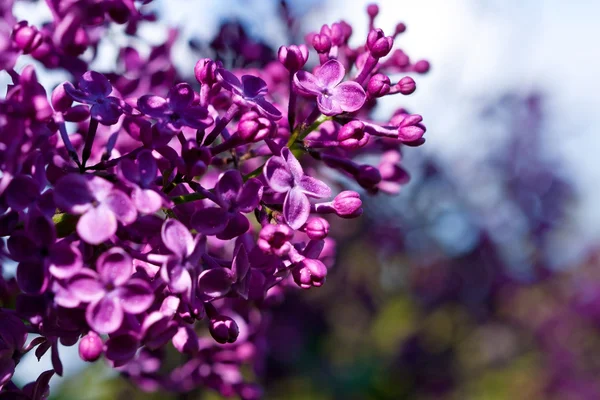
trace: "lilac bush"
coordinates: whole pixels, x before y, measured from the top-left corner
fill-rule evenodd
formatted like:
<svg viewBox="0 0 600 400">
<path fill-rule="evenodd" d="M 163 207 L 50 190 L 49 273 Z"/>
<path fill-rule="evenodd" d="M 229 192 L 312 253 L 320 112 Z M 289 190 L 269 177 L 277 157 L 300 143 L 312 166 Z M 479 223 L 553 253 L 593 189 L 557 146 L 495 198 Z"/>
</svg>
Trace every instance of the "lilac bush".
<svg viewBox="0 0 600 400">
<path fill-rule="evenodd" d="M 15 28 L 0 30 L 0 68 L 13 79 L 0 103 L 0 235 L 6 238 L 0 257 L 18 262 L 15 277 L 6 274 L 1 278 L 0 341 L 0 398 L 46 399 L 50 376 L 64 373 L 57 345 L 78 345 L 81 359 L 92 362 L 103 356 L 107 363 L 144 390 L 188 392 L 198 388 L 211 388 L 226 396 L 237 395 L 245 399 L 261 398 L 261 389 L 242 374 L 243 365 L 251 365 L 258 375 L 270 305 L 286 291 L 323 286 L 326 281 L 334 238 L 329 238 L 329 217 L 354 218 L 361 216 L 361 195 L 350 188 L 360 186 L 370 193 L 397 192 L 409 177 L 400 165 L 402 147 L 423 145 L 425 129 L 421 117 L 399 108 L 388 121 L 374 121 L 371 114 L 380 97 L 413 93 L 415 81 L 407 76 L 392 84 L 390 74 L 428 72 L 427 61 L 411 62 L 401 50 L 392 51 L 395 36 L 374 28 L 375 6 L 369 6 L 370 30 L 365 42 L 356 48 L 348 45 L 353 28 L 342 20 L 306 36 L 306 43 L 283 46 L 276 53 L 242 35 L 233 40 L 222 31 L 212 44 L 215 58 L 200 58 L 193 72 L 197 82 L 185 82 L 171 63 L 171 48 L 177 36 L 173 30 L 164 44 L 153 48 L 145 61 L 134 47 L 119 48 L 120 60 L 114 71 L 93 71 L 89 66 L 110 24 L 126 24 L 125 33 L 136 38 L 138 25 L 156 19 L 146 12 L 145 1 L 46 0 L 53 19 L 39 28 L 13 18 L 11 0 L 1 5 L 2 18 Z M 20 390 L 10 380 L 21 356 L 33 349 L 39 358 L 50 349 L 53 368 Z M 16 64 L 33 58 L 49 70 L 60 69 L 70 74 L 72 80 L 50 89 L 41 85 L 31 64 L 17 71 Z M 233 68 L 219 54 L 234 47 L 252 68 Z M 161 368 L 170 351 L 182 353 L 178 367 Z M 363 164 L 365 156 L 382 159 L 378 165 Z"/>
</svg>

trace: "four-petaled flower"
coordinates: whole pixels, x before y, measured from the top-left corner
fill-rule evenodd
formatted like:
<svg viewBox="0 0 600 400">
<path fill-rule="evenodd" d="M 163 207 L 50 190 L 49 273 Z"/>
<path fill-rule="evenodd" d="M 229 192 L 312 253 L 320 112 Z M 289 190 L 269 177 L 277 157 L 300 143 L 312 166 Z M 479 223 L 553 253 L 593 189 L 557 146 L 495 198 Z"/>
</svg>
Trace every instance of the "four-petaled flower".
<svg viewBox="0 0 600 400">
<path fill-rule="evenodd" d="M 267 117 L 273 120 L 277 120 L 281 118 L 282 114 L 278 109 L 265 99 L 268 92 L 267 85 L 265 81 L 258 77 L 250 75 L 243 75 L 240 80 L 232 73 L 224 69 L 217 69 L 217 75 L 224 88 L 230 91 L 234 94 L 234 101 L 237 101 L 248 106 L 255 106 L 258 112 Z"/>
<path fill-rule="evenodd" d="M 331 116 L 339 114 L 343 112 L 354 112 L 359 110 L 363 105 L 366 99 L 366 95 L 364 90 L 361 85 L 356 82 L 350 81 L 341 83 L 345 75 L 345 70 L 342 64 L 338 61 L 332 59 L 323 64 L 316 70 L 314 75 L 306 71 L 298 71 L 294 76 L 294 86 L 303 94 L 311 96 L 316 96 L 319 109 L 324 115 Z"/>
<path fill-rule="evenodd" d="M 119 165 L 121 173 L 125 179 L 128 185 L 133 187 L 133 191 L 131 197 L 133 203 L 139 212 L 145 214 L 151 214 L 159 210 L 167 201 L 156 189 L 154 182 L 158 169 L 156 161 L 149 150 L 144 150 L 138 154 L 136 161 L 127 158 L 122 160 Z"/>
<path fill-rule="evenodd" d="M 90 269 L 83 269 L 68 280 L 67 289 L 80 303 L 88 303 L 86 310 L 86 319 L 91 328 L 98 333 L 107 334 L 117 331 L 121 326 L 125 313 L 136 315 L 146 311 L 152 304 L 154 300 L 153 290 L 145 280 L 132 276 L 133 270 L 133 264 L 130 255 L 122 248 L 115 247 L 100 255 L 96 263 L 97 272 Z"/>
<path fill-rule="evenodd" d="M 86 71 L 79 80 L 77 89 L 70 83 L 65 83 L 64 88 L 68 95 L 76 101 L 92 106 L 90 112 L 92 117 L 104 125 L 111 125 L 115 124 L 123 113 L 123 102 L 116 97 L 109 95 L 112 91 L 112 86 L 108 80 L 104 75 L 94 71 Z"/>
<path fill-rule="evenodd" d="M 276 192 L 281 193 L 286 193 L 283 205 L 283 215 L 288 225 L 294 229 L 299 229 L 308 219 L 310 212 L 310 203 L 308 197 L 319 198 L 326 198 L 331 196 L 331 189 L 323 182 L 315 178 L 305 175 L 301 165 L 292 153 L 288 148 L 281 149 L 281 156 L 274 156 L 269 159 L 265 165 L 264 170 L 264 175 L 270 188 Z"/>
<path fill-rule="evenodd" d="M 69 213 L 81 215 L 76 227 L 78 235 L 86 242 L 93 245 L 100 244 L 116 233 L 119 221 L 124 225 L 129 225 L 137 219 L 137 211 L 131 200 L 123 191 L 116 189 L 112 183 L 100 177 L 88 175 L 70 174 L 63 177 L 55 184 L 54 199 L 57 207 Z"/>
<path fill-rule="evenodd" d="M 199 105 L 194 105 L 194 92 L 192 87 L 186 83 L 180 83 L 171 88 L 166 99 L 162 97 L 154 95 L 145 95 L 140 97 L 137 103 L 138 107 L 141 112 L 157 121 L 157 128 L 162 131 L 166 131 L 174 133 L 180 131 L 184 125 L 194 129 L 204 129 L 213 123 L 213 118 L 209 116 L 206 108 Z"/>
<path fill-rule="evenodd" d="M 248 213 L 253 211 L 259 204 L 262 197 L 263 185 L 258 179 L 252 178 L 244 183 L 240 172 L 236 170 L 229 170 L 221 175 L 215 187 L 216 202 L 220 207 L 208 207 L 196 211 L 192 217 L 191 226 L 201 233 L 208 235 L 217 235 L 217 238 L 225 240 L 231 239 L 244 233 L 249 229 L 249 220 L 241 213 Z"/>
</svg>

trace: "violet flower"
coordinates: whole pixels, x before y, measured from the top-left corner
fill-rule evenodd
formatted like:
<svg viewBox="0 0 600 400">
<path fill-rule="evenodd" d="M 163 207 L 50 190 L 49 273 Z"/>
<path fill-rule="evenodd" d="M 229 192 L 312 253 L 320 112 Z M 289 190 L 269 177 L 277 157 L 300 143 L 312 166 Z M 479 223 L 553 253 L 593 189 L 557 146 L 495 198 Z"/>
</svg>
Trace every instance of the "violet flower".
<svg viewBox="0 0 600 400">
<path fill-rule="evenodd" d="M 147 282 L 139 278 L 132 278 L 133 268 L 132 260 L 129 254 L 121 248 L 115 247 L 101 254 L 96 263 L 97 272 L 90 269 L 82 270 L 68 280 L 68 290 L 82 303 L 89 303 L 86 308 L 86 319 L 91 328 L 98 333 L 107 334 L 117 331 L 123 322 L 125 313 L 139 314 L 147 310 L 152 304 L 154 300 L 154 295 L 151 287 Z"/>
<path fill-rule="evenodd" d="M 131 199 L 137 210 L 143 214 L 153 214 L 168 202 L 156 189 L 158 189 L 154 184 L 158 169 L 156 161 L 150 151 L 144 150 L 138 154 L 135 162 L 127 158 L 122 160 L 119 164 L 121 174 L 126 179 L 128 184 L 133 187 L 133 191 L 131 195 Z"/>
<path fill-rule="evenodd" d="M 219 267 L 209 269 L 204 271 L 199 275 L 198 282 L 198 289 L 203 298 L 211 300 L 225 296 L 233 290 L 243 298 L 247 300 L 248 296 L 249 286 L 248 273 L 250 266 L 248 255 L 243 244 L 237 248 L 233 259 L 231 269 Z"/>
<path fill-rule="evenodd" d="M 339 114 L 343 112 L 354 112 L 359 110 L 363 105 L 366 99 L 366 94 L 361 85 L 356 82 L 350 81 L 341 83 L 345 75 L 345 69 L 339 61 L 331 59 L 316 69 L 314 75 L 306 71 L 298 71 L 294 76 L 294 85 L 303 94 L 316 97 L 319 110 L 325 115 L 331 116 Z"/>
<path fill-rule="evenodd" d="M 78 86 L 77 90 L 71 83 L 65 83 L 64 88 L 68 95 L 78 102 L 91 105 L 91 117 L 104 125 L 112 125 L 116 123 L 123 112 L 121 100 L 109 94 L 112 92 L 112 86 L 105 76 L 95 71 L 88 71 L 82 75 L 78 82 Z"/>
<path fill-rule="evenodd" d="M 229 170 L 221 175 L 215 187 L 215 199 L 219 207 L 209 207 L 197 210 L 192 217 L 191 226 L 201 233 L 208 235 L 217 235 L 217 238 L 225 240 L 231 239 L 244 233 L 249 229 L 249 220 L 242 214 L 251 212 L 258 206 L 262 197 L 263 187 L 262 183 L 256 178 L 252 178 L 244 183 L 241 174 L 236 170 Z"/>
<path fill-rule="evenodd" d="M 194 105 L 194 92 L 191 86 L 186 83 L 179 83 L 170 89 L 166 99 L 162 97 L 154 95 L 145 95 L 140 97 L 137 103 L 138 107 L 141 112 L 157 121 L 157 127 L 161 130 L 175 133 L 181 130 L 185 126 L 195 129 L 204 129 L 213 123 L 213 118 L 209 116 L 206 108 L 198 105 Z"/>
<path fill-rule="evenodd" d="M 255 107 L 259 113 L 273 120 L 277 120 L 281 118 L 281 112 L 264 98 L 268 94 L 268 89 L 265 81 L 258 77 L 250 75 L 243 75 L 240 80 L 232 73 L 224 69 L 218 69 L 216 73 L 220 80 L 224 88 L 230 91 L 234 94 L 234 102 L 236 100 L 244 105 L 251 107 Z"/>
<path fill-rule="evenodd" d="M 116 233 L 118 222 L 127 225 L 133 223 L 137 217 L 137 212 L 133 203 L 123 191 L 115 188 L 113 184 L 99 177 L 89 175 L 69 174 L 60 179 L 55 186 L 54 197 L 57 207 L 72 214 L 81 215 L 76 227 L 78 235 L 86 242 L 95 245 L 102 243 Z"/>
<path fill-rule="evenodd" d="M 281 156 L 274 156 L 269 159 L 265 165 L 264 170 L 264 175 L 268 184 L 273 191 L 280 193 L 286 193 L 283 205 L 283 215 L 288 225 L 294 229 L 299 229 L 308 219 L 310 212 L 310 202 L 308 197 L 319 198 L 319 199 L 331 197 L 331 189 L 323 182 L 315 178 L 305 175 L 302 167 L 291 151 L 287 148 L 281 149 Z"/>
<path fill-rule="evenodd" d="M 21 350 L 25 344 L 27 337 L 27 329 L 21 320 L 16 316 L 0 309 L 0 390 L 2 390 L 3 386 L 10 381 L 14 372 Z"/>
</svg>

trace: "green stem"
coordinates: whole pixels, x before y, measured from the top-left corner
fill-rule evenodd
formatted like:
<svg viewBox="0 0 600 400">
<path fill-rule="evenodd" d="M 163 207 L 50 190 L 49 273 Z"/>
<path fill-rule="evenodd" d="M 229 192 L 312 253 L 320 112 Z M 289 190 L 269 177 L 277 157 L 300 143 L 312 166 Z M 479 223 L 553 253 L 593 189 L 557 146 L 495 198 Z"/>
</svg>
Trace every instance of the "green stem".
<svg viewBox="0 0 600 400">
<path fill-rule="evenodd" d="M 182 204 L 194 201 L 205 199 L 206 197 L 204 194 L 200 193 L 191 193 L 189 194 L 172 197 L 171 198 L 171 199 L 175 205 Z"/>
</svg>

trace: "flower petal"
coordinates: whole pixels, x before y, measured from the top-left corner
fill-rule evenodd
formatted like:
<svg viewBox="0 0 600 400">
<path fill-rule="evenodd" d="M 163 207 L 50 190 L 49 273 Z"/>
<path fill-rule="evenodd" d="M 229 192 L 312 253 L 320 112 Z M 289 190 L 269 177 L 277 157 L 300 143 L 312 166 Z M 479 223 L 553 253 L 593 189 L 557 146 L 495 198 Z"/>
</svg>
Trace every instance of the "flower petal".
<svg viewBox="0 0 600 400">
<path fill-rule="evenodd" d="M 356 82 L 349 82 L 351 81 L 342 83 L 333 89 L 332 97 L 342 110 L 346 112 L 354 112 L 359 110 L 364 105 L 366 98 L 365 90 Z"/>
<path fill-rule="evenodd" d="M 325 96 L 324 94 L 320 94 L 317 98 L 317 104 L 320 110 L 324 115 L 331 116 L 337 115 L 342 113 L 343 111 L 341 107 L 335 100 L 332 96 Z"/>
<path fill-rule="evenodd" d="M 315 178 L 305 175 L 301 179 L 299 185 L 304 193 L 308 196 L 316 198 L 327 198 L 331 196 L 331 189 L 323 182 Z"/>
<path fill-rule="evenodd" d="M 106 292 L 102 283 L 94 271 L 87 269 L 83 269 L 69 279 L 67 287 L 68 291 L 77 299 L 81 302 L 86 303 L 96 301 L 105 296 Z"/>
<path fill-rule="evenodd" d="M 67 212 L 75 214 L 84 214 L 91 206 L 92 201 L 95 199 L 88 184 L 88 180 L 79 174 L 69 174 L 59 179 L 54 188 L 53 194 L 56 205 L 58 208 Z"/>
<path fill-rule="evenodd" d="M 207 298 L 213 299 L 221 297 L 226 295 L 235 281 L 235 276 L 231 269 L 225 268 L 213 268 L 204 271 L 199 275 L 198 282 L 198 290 L 200 294 Z"/>
<path fill-rule="evenodd" d="M 131 256 L 123 249 L 119 247 L 113 247 L 100 255 L 96 263 L 96 268 L 100 277 L 105 284 L 111 284 L 114 286 L 119 286 L 125 283 L 131 276 L 133 272 L 133 264 Z"/>
<path fill-rule="evenodd" d="M 93 71 L 86 71 L 81 77 L 78 82 L 79 89 L 95 98 L 102 97 L 108 97 L 112 90 L 112 86 L 108 80 L 103 74 Z"/>
<path fill-rule="evenodd" d="M 316 70 L 315 75 L 321 84 L 325 87 L 331 90 L 342 81 L 345 75 L 345 70 L 343 66 L 339 61 L 333 59 L 328 61 L 322 65 Z"/>
<path fill-rule="evenodd" d="M 243 88 L 242 84 L 238 78 L 232 73 L 224 69 L 218 69 L 215 73 L 218 78 L 225 89 L 233 92 L 239 95 L 243 95 Z"/>
<path fill-rule="evenodd" d="M 88 244 L 97 245 L 105 241 L 117 232 L 117 220 L 113 212 L 105 206 L 102 205 L 98 207 L 92 208 L 82 215 L 77 224 L 76 230 L 79 236 Z"/>
<path fill-rule="evenodd" d="M 281 156 L 286 162 L 289 170 L 293 177 L 296 184 L 300 181 L 300 179 L 304 174 L 303 169 L 301 165 L 290 149 L 285 146 L 281 151 Z"/>
<path fill-rule="evenodd" d="M 192 235 L 188 229 L 179 221 L 175 219 L 167 219 L 164 223 L 161 230 L 161 239 L 165 246 L 173 253 L 182 259 L 186 257 L 193 252 L 195 245 Z"/>
<path fill-rule="evenodd" d="M 321 93 L 323 89 L 322 85 L 316 76 L 306 71 L 300 70 L 294 75 L 293 80 L 295 87 L 303 94 L 316 96 Z"/>
<path fill-rule="evenodd" d="M 244 279 L 250 267 L 248 255 L 245 248 L 243 244 L 238 247 L 238 248 L 234 257 L 232 261 L 232 271 L 236 277 L 236 281 L 238 282 Z"/>
<path fill-rule="evenodd" d="M 170 89 L 167 98 L 167 102 L 170 108 L 177 111 L 184 110 L 190 105 L 194 99 L 194 91 L 190 84 L 184 83 L 179 83 Z"/>
<path fill-rule="evenodd" d="M 140 111 L 144 114 L 152 118 L 157 119 L 162 119 L 169 110 L 167 100 L 159 96 L 151 95 L 144 95 L 139 98 L 137 104 Z"/>
<path fill-rule="evenodd" d="M 143 150 L 137 157 L 137 162 L 139 173 L 139 180 L 140 184 L 144 187 L 148 187 L 148 185 L 152 184 L 156 177 L 158 170 L 156 160 L 152 154 L 149 150 Z"/>
<path fill-rule="evenodd" d="M 216 194 L 221 206 L 227 209 L 236 202 L 238 195 L 242 188 L 243 184 L 243 179 L 239 171 L 235 170 L 229 170 L 221 174 L 216 185 L 215 190 Z"/>
<path fill-rule="evenodd" d="M 112 295 L 114 296 L 105 296 L 94 302 L 89 305 L 86 310 L 86 319 L 91 328 L 98 333 L 103 334 L 109 334 L 118 330 L 123 322 L 124 314 L 123 309 L 120 304 L 119 297 Z"/>
<path fill-rule="evenodd" d="M 282 116 L 281 112 L 271 103 L 263 97 L 258 97 L 254 102 L 258 111 L 263 115 L 271 120 L 279 120 Z"/>
<path fill-rule="evenodd" d="M 245 183 L 242 188 L 237 197 L 236 204 L 237 202 L 237 208 L 240 212 L 247 213 L 252 212 L 259 204 L 262 197 L 263 191 L 263 183 L 259 180 L 255 178 L 251 178 Z"/>
<path fill-rule="evenodd" d="M 151 189 L 143 189 L 139 187 L 135 187 L 132 193 L 132 201 L 134 205 L 139 212 L 143 214 L 152 214 L 158 211 L 162 207 L 163 203 L 163 199 L 161 195 L 155 191 Z"/>
<path fill-rule="evenodd" d="M 288 192 L 294 185 L 294 178 L 288 168 L 286 161 L 282 157 L 276 156 L 272 156 L 266 163 L 264 169 L 264 175 L 270 188 L 277 192 L 282 193 Z"/>
<path fill-rule="evenodd" d="M 213 118 L 209 115 L 207 110 L 205 107 L 197 106 L 190 106 L 184 111 L 180 112 L 180 118 L 179 122 L 186 126 L 190 127 L 194 129 L 203 129 L 209 126 L 214 122 Z"/>
<path fill-rule="evenodd" d="M 69 278 L 79 271 L 83 267 L 82 255 L 77 247 L 67 242 L 63 241 L 56 244 L 50 248 L 48 259 L 49 263 L 49 270 L 51 274 L 57 278 L 62 279 Z"/>
<path fill-rule="evenodd" d="M 230 217 L 229 213 L 224 209 L 217 207 L 210 207 L 197 210 L 192 216 L 190 222 L 191 226 L 201 233 L 207 235 L 214 235 L 223 231 L 227 225 Z"/>
<path fill-rule="evenodd" d="M 90 112 L 92 117 L 104 125 L 112 125 L 116 124 L 119 118 L 122 114 L 122 112 L 118 99 L 110 97 L 101 103 L 97 103 L 92 106 Z"/>
<path fill-rule="evenodd" d="M 247 232 L 250 226 L 248 219 L 241 213 L 236 213 L 230 216 L 227 224 L 223 231 L 217 233 L 216 238 L 223 240 L 229 240 L 241 235 Z"/>
<path fill-rule="evenodd" d="M 16 281 L 22 291 L 27 294 L 40 294 L 44 292 L 48 286 L 49 281 L 49 277 L 44 264 L 41 260 L 39 261 L 32 261 L 22 262 L 18 264 L 16 274 Z"/>
<path fill-rule="evenodd" d="M 119 295 L 123 309 L 127 312 L 133 314 L 139 314 L 147 310 L 154 303 L 154 295 L 152 289 L 148 283 L 141 279 L 134 278 L 132 279 L 118 289 Z"/>
<path fill-rule="evenodd" d="M 294 229 L 298 229 L 307 222 L 310 212 L 310 203 L 307 197 L 300 188 L 294 188 L 288 192 L 284 201 L 283 210 L 283 214 L 287 224 Z"/>
<path fill-rule="evenodd" d="M 134 222 L 137 217 L 137 211 L 130 198 L 125 193 L 120 190 L 114 190 L 103 200 L 102 206 L 105 206 L 112 211 L 118 220 L 124 225 L 128 225 Z"/>
<path fill-rule="evenodd" d="M 191 289 L 192 284 L 191 277 L 187 269 L 183 266 L 181 264 L 180 260 L 172 259 L 163 265 L 160 272 L 163 280 L 168 283 L 169 288 L 175 293 L 182 293 Z"/>
<path fill-rule="evenodd" d="M 252 99 L 259 96 L 263 96 L 267 94 L 268 90 L 266 82 L 262 79 L 258 77 L 250 75 L 243 75 L 241 79 L 243 87 L 243 96 L 246 98 Z"/>
</svg>

